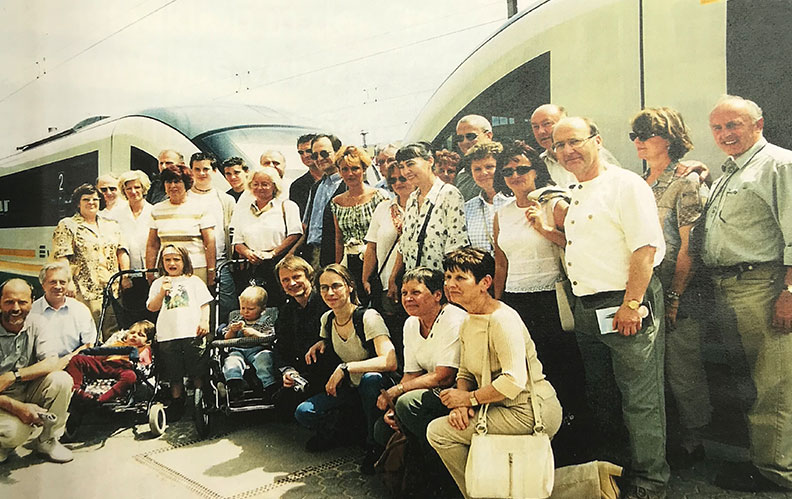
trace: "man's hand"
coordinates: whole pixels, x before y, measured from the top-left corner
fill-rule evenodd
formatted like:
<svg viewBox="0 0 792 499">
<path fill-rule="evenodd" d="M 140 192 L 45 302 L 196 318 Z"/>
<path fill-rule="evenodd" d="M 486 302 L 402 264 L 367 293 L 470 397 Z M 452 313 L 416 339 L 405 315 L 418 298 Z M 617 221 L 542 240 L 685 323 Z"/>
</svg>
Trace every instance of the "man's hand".
<svg viewBox="0 0 792 499">
<path fill-rule="evenodd" d="M 774 309 L 774 313 L 772 321 L 772 325 L 779 333 L 788 334 L 792 331 L 792 294 L 785 289 L 780 294 L 775 303 Z"/>
<path fill-rule="evenodd" d="M 471 392 L 454 388 L 449 388 L 441 391 L 439 396 L 441 401 L 446 407 L 451 408 L 466 407 L 470 406 Z"/>
<path fill-rule="evenodd" d="M 43 424 L 39 416 L 40 413 L 46 413 L 47 410 L 33 403 L 22 403 L 17 406 L 15 406 L 14 415 L 18 418 L 25 424 L 38 426 Z"/>
<path fill-rule="evenodd" d="M 7 372 L 0 375 L 0 394 L 4 391 L 9 387 L 15 383 L 15 377 L 12 371 Z"/>
<path fill-rule="evenodd" d="M 628 307 L 626 303 L 622 303 L 615 315 L 613 319 L 613 326 L 622 336 L 632 336 L 638 333 L 641 328 L 641 318 L 637 310 L 633 310 Z"/>
<path fill-rule="evenodd" d="M 677 316 L 679 305 L 679 300 L 667 300 L 665 306 L 665 313 L 666 325 L 668 332 L 674 329 L 676 324 Z"/>
<path fill-rule="evenodd" d="M 291 371 L 286 371 L 283 375 L 282 383 L 284 388 L 293 388 L 295 384 L 293 379 L 292 376 L 294 374 L 299 374 L 295 371 L 289 370 Z"/>
<path fill-rule="evenodd" d="M 466 429 L 469 423 L 470 418 L 474 416 L 475 412 L 473 408 L 469 407 L 459 407 L 452 409 L 448 416 L 451 427 L 461 431 Z"/>
<path fill-rule="evenodd" d="M 124 290 L 130 289 L 133 285 L 132 281 L 131 280 L 128 276 L 129 275 L 124 275 L 121 279 L 121 288 Z"/>
<path fill-rule="evenodd" d="M 344 372 L 339 368 L 337 367 L 332 374 L 326 384 L 326 393 L 331 396 L 335 397 L 337 394 L 337 389 L 338 385 L 342 382 L 345 376 Z"/>
</svg>

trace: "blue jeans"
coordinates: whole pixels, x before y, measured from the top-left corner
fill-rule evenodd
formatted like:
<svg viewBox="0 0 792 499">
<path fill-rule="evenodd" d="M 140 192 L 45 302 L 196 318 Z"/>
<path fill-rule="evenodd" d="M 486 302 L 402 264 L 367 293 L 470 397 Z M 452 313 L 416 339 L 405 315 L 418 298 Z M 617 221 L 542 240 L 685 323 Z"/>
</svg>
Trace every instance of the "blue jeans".
<svg viewBox="0 0 792 499">
<path fill-rule="evenodd" d="M 274 365 L 272 351 L 257 348 L 233 349 L 225 360 L 223 366 L 223 374 L 226 380 L 238 379 L 242 379 L 245 368 L 248 364 L 254 367 L 256 375 L 261 382 L 263 387 L 266 388 L 276 383 L 279 378 L 278 372 Z"/>
<path fill-rule="evenodd" d="M 232 265 L 225 265 L 220 272 L 219 281 L 219 293 L 217 298 L 219 303 L 219 315 L 215 324 L 227 323 L 229 313 L 236 308 L 238 304 L 237 299 L 232 271 Z M 218 268 L 227 260 L 223 259 L 217 259 L 216 266 Z"/>
<path fill-rule="evenodd" d="M 381 390 L 389 388 L 393 383 L 391 378 L 386 374 L 375 372 L 364 373 L 360 383 L 357 387 L 352 387 L 347 384 L 339 385 L 335 398 L 323 392 L 313 396 L 299 405 L 295 411 L 295 418 L 301 425 L 318 433 L 328 436 L 335 432 L 338 422 L 338 417 L 342 408 L 356 404 L 359 398 L 366 419 L 367 433 L 367 443 L 374 444 L 373 433 L 374 424 L 384 414 L 376 406 L 376 402 Z"/>
</svg>

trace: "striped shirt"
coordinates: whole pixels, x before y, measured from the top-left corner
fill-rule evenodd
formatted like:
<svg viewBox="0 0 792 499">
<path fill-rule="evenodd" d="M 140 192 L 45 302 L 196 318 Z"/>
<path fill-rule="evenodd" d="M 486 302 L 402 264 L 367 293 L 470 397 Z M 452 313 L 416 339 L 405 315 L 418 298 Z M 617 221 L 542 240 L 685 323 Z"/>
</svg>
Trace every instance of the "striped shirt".
<svg viewBox="0 0 792 499">
<path fill-rule="evenodd" d="M 468 234 L 471 246 L 481 249 L 494 255 L 493 240 L 493 222 L 495 213 L 512 199 L 501 193 L 496 193 L 493 199 L 493 203 L 489 203 L 485 201 L 482 194 L 471 199 L 466 202 L 464 208 Z"/>
<path fill-rule="evenodd" d="M 206 258 L 201 230 L 214 227 L 215 222 L 206 209 L 200 203 L 199 199 L 193 196 L 188 196 L 183 204 L 174 205 L 167 199 L 155 205 L 152 211 L 152 218 L 151 229 L 157 230 L 161 245 L 174 244 L 185 248 L 188 252 L 194 268 L 206 267 Z"/>
</svg>

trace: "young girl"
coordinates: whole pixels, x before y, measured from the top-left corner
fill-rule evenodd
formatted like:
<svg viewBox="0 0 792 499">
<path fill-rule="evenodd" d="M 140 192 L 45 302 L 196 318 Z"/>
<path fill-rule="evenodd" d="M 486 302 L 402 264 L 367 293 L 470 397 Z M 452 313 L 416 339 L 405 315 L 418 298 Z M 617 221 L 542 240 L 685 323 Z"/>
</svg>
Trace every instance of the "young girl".
<svg viewBox="0 0 792 499">
<path fill-rule="evenodd" d="M 209 331 L 210 304 L 213 298 L 203 281 L 193 274 L 192 264 L 187 250 L 171 244 L 164 246 L 160 252 L 157 268 L 161 277 L 152 282 L 146 307 L 153 312 L 158 312 L 156 339 L 159 343 L 158 361 L 163 368 L 163 379 L 170 381 L 173 401 L 167 412 L 168 421 L 178 421 L 184 413 L 183 379 L 185 375 L 189 375 L 197 388 L 201 386 L 202 377 L 207 368 L 206 337 Z"/>
</svg>

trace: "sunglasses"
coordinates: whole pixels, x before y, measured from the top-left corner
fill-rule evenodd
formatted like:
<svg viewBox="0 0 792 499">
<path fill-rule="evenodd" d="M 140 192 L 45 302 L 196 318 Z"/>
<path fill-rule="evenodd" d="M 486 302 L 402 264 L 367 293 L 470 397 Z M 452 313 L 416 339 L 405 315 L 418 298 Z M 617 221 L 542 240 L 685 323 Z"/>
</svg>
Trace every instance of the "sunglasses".
<svg viewBox="0 0 792 499">
<path fill-rule="evenodd" d="M 107 191 L 113 192 L 117 191 L 117 187 L 112 186 L 108 187 L 102 187 L 98 189 L 103 193 L 109 192 Z"/>
<path fill-rule="evenodd" d="M 478 134 L 476 133 L 465 133 L 467 134 L 455 135 L 454 138 L 454 142 L 458 143 L 463 141 L 466 140 L 471 141 L 475 140 L 478 136 Z"/>
<path fill-rule="evenodd" d="M 398 176 L 400 177 L 391 177 L 387 179 L 387 181 L 389 185 L 393 185 L 397 183 L 398 182 L 406 183 L 407 179 L 403 176 Z"/>
<path fill-rule="evenodd" d="M 311 158 L 314 160 L 318 160 L 320 156 L 324 159 L 325 159 L 329 158 L 331 154 L 327 151 L 325 150 L 321 150 L 323 151 L 315 152 L 311 153 Z"/>
<path fill-rule="evenodd" d="M 506 167 L 502 168 L 502 173 L 505 179 L 506 178 L 510 177 L 516 172 L 520 177 L 527 174 L 535 168 L 531 166 L 526 166 L 522 166 L 512 167 Z"/>
<path fill-rule="evenodd" d="M 657 135 L 657 134 L 649 132 L 638 132 L 632 131 L 628 134 L 630 141 L 635 141 L 637 137 L 637 139 L 644 142 Z"/>
<path fill-rule="evenodd" d="M 298 154 L 301 156 L 306 155 L 311 156 L 312 154 L 311 150 L 309 149 L 299 150 L 298 148 Z"/>
</svg>

